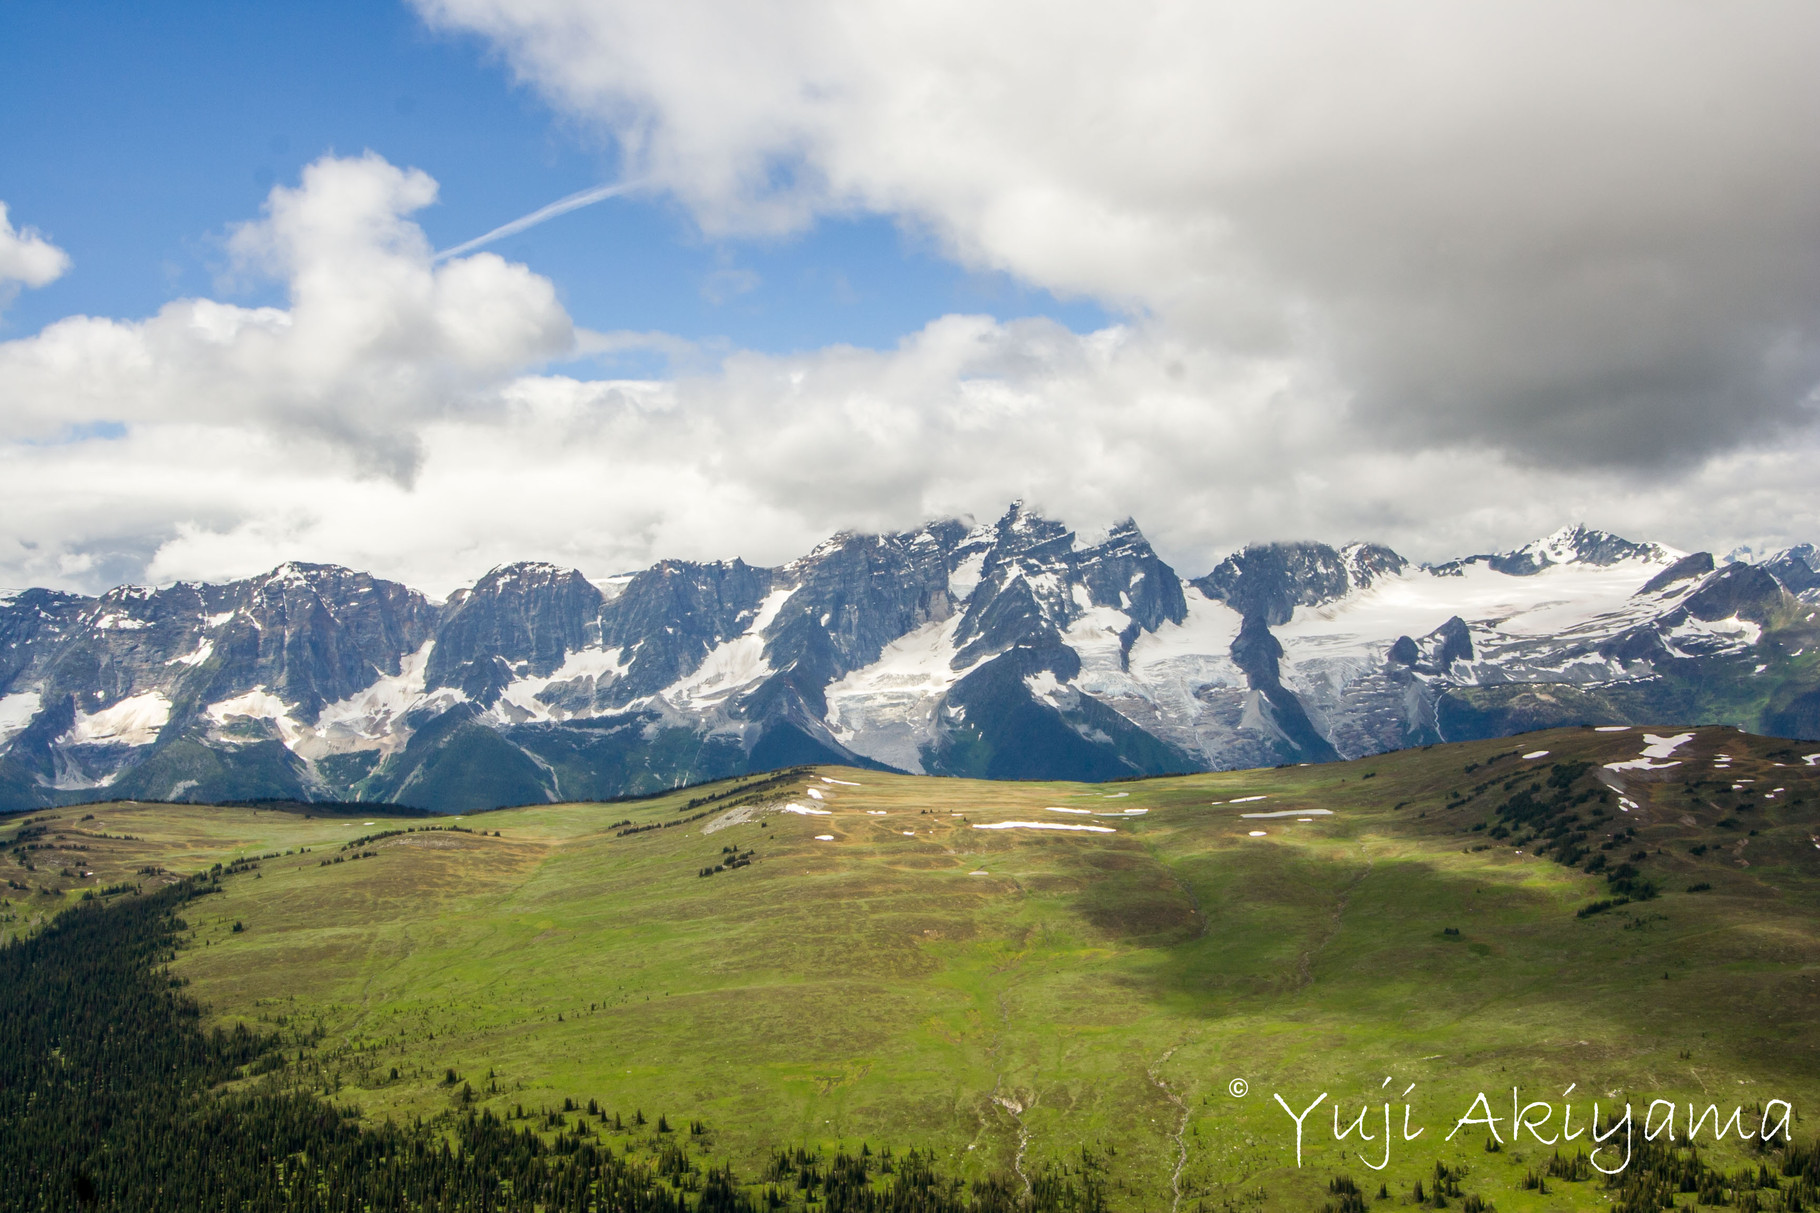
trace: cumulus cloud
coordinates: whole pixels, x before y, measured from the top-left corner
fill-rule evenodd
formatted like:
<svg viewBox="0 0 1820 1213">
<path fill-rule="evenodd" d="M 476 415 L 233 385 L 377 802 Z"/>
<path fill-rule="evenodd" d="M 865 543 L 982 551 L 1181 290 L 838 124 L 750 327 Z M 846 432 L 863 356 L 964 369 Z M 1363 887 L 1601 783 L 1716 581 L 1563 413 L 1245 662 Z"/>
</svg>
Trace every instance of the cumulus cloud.
<svg viewBox="0 0 1820 1213">
<path fill-rule="evenodd" d="M 0 200 L 0 309 L 6 305 L 21 286 L 35 288 L 47 285 L 62 276 L 68 269 L 70 260 L 67 254 L 30 227 L 15 229 L 9 221 L 7 204 Z"/>
<path fill-rule="evenodd" d="M 429 419 L 485 404 L 501 382 L 574 347 L 573 329 L 550 281 L 487 252 L 435 264 L 429 242 L 408 216 L 435 201 L 436 183 L 420 171 L 399 169 L 371 153 L 359 158 L 324 158 L 308 166 L 298 186 L 273 188 L 262 218 L 235 229 L 228 244 L 241 271 L 273 274 L 287 285 L 288 307 L 248 308 L 209 299 L 177 299 L 143 322 L 76 316 L 54 323 L 33 337 L 0 344 L 0 390 L 10 405 L 0 416 L 0 439 L 51 442 L 96 425 L 182 424 L 257 427 L 333 448 L 366 472 L 408 481 L 420 463 L 417 428 Z"/>
<path fill-rule="evenodd" d="M 555 104 L 614 133 L 634 174 L 683 198 L 710 230 L 789 231 L 835 210 L 880 211 L 934 232 L 959 259 L 1155 318 L 1179 338 L 1209 348 L 1295 358 L 1335 378 L 1372 436 L 1402 447 L 1481 442 L 1527 462 L 1608 466 L 1672 466 L 1811 423 L 1820 360 L 1820 80 L 1807 49 L 1820 42 L 1820 8 L 1794 0 L 1739 6 L 1659 0 L 1506 0 L 1485 4 L 1271 0 L 1214 4 L 828 0 L 751 4 L 703 0 L 415 0 L 432 23 L 483 33 Z"/>
<path fill-rule="evenodd" d="M 1385 539 L 1415 557 L 1438 558 L 1523 541 L 1576 518 L 1687 547 L 1820 534 L 1820 511 L 1786 507 L 1806 497 L 1816 445 L 1723 457 L 1687 477 L 1600 477 L 1520 465 L 1488 449 L 1404 453 L 1356 446 L 1339 393 L 1286 360 L 1211 354 L 1137 325 L 1079 336 L 1049 322 L 949 316 L 886 351 L 834 348 L 799 356 L 737 354 L 716 368 L 666 381 L 608 381 L 526 374 L 493 390 L 486 405 L 434 415 L 419 426 L 420 468 L 413 482 L 368 476 L 256 419 L 164 420 L 60 445 L 0 444 L 0 584 L 48 583 L 93 589 L 120 580 L 218 579 L 249 574 L 290 558 L 339 561 L 443 593 L 510 559 L 552 559 L 600 576 L 672 557 L 783 562 L 838 528 L 899 528 L 947 514 L 993 518 L 1014 495 L 1084 527 L 1132 513 L 1184 574 L 1205 573 L 1220 553 L 1248 540 L 1303 537 Z"/>
<path fill-rule="evenodd" d="M 837 210 L 879 211 L 934 234 L 957 259 L 1110 304 L 1121 323 L 1084 335 L 1043 320 L 940 316 L 890 349 L 721 354 L 660 334 L 578 333 L 545 278 L 490 253 L 436 257 L 412 216 L 435 200 L 434 181 L 373 156 L 320 159 L 228 240 L 239 272 L 272 275 L 287 287 L 282 308 L 179 299 L 145 320 L 73 317 L 0 347 L 0 583 L 100 588 L 118 581 L 244 576 L 288 558 L 339 561 L 445 593 L 504 560 L 547 558 L 603 575 L 667 557 L 787 560 L 837 528 L 902 528 L 939 515 L 995 516 L 1013 496 L 1083 526 L 1134 514 L 1169 560 L 1191 575 L 1251 539 L 1372 537 L 1424 560 L 1513 545 L 1577 519 L 1689 549 L 1820 539 L 1813 481 L 1820 198 L 1820 80 L 1803 61 L 1820 8 L 1665 3 L 1353 6 L 1314 0 L 1194 6 L 755 4 L 420 0 L 435 21 L 483 31 L 556 103 L 615 132 L 636 180 L 679 197 L 714 231 L 787 233 Z M 663 381 L 606 381 L 547 374 L 547 362 L 632 345 L 658 349 L 687 370 Z"/>
</svg>

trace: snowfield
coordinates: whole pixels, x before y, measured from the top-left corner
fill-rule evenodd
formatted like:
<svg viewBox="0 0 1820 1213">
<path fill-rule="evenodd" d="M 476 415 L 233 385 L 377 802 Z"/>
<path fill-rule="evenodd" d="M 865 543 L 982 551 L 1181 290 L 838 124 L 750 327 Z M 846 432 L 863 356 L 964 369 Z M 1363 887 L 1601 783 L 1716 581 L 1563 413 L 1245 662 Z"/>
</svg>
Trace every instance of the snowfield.
<svg viewBox="0 0 1820 1213">
<path fill-rule="evenodd" d="M 173 702 L 161 693 L 153 691 L 123 699 L 113 705 L 92 714 L 78 712 L 70 729 L 60 740 L 64 744 L 105 744 L 138 747 L 152 744 L 169 720 Z"/>
<path fill-rule="evenodd" d="M 954 639 L 962 618 L 958 612 L 946 620 L 928 623 L 888 645 L 875 663 L 853 672 L 826 688 L 827 723 L 837 739 L 854 752 L 912 773 L 923 774 L 922 749 L 938 737 L 937 716 L 943 695 L 973 667 L 956 670 L 952 665 L 958 650 Z"/>
</svg>

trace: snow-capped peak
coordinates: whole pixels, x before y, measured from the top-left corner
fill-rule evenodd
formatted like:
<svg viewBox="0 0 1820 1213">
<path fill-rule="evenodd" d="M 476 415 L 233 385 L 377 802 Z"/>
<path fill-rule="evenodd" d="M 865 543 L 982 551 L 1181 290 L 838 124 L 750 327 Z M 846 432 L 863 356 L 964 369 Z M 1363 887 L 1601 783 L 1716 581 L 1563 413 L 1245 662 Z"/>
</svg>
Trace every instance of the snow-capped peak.
<svg viewBox="0 0 1820 1213">
<path fill-rule="evenodd" d="M 1528 576 L 1556 566 L 1575 565 L 1605 568 L 1632 561 L 1647 565 L 1668 566 L 1687 554 L 1658 543 L 1631 541 L 1602 530 L 1575 523 L 1561 528 L 1547 536 L 1506 552 L 1477 555 L 1428 567 L 1436 575 L 1457 575 L 1468 565 L 1483 564 L 1497 572 L 1515 576 Z"/>
<path fill-rule="evenodd" d="M 1624 539 L 1609 532 L 1576 524 L 1563 527 L 1551 534 L 1504 555 L 1504 559 L 1513 565 L 1527 562 L 1538 569 L 1547 565 L 1580 564 L 1607 566 L 1631 559 L 1653 564 L 1669 564 L 1686 554 L 1654 543 L 1638 543 Z"/>
<path fill-rule="evenodd" d="M 482 585 L 501 586 L 521 579 L 530 582 L 543 582 L 560 578 L 575 578 L 586 580 L 578 571 L 551 563 L 538 561 L 522 561 L 497 566 L 484 575 L 476 584 L 476 588 Z"/>
</svg>

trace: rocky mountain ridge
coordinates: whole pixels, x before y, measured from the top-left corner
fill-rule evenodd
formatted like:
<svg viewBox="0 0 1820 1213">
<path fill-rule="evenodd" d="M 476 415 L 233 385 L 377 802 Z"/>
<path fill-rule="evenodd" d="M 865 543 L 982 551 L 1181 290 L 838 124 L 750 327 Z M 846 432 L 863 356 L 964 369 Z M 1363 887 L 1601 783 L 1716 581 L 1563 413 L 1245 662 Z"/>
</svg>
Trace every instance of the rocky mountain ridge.
<svg viewBox="0 0 1820 1213">
<path fill-rule="evenodd" d="M 1419 567 L 1382 545 L 1253 544 L 1188 580 L 1159 558 L 1131 520 L 1090 539 L 1016 504 L 989 525 L 946 520 L 895 535 L 838 534 L 782 567 L 670 561 L 601 582 L 547 563 L 504 565 L 439 605 L 408 587 L 335 566 L 294 563 L 237 583 L 118 588 L 93 598 L 38 588 L 0 596 L 0 809 L 104 798 L 386 800 L 456 811 L 543 800 L 604 798 L 807 760 L 993 778 L 1102 778 L 1324 759 L 1560 723 L 1736 723 L 1776 734 L 1820 736 L 1820 632 L 1808 643 L 1820 594 L 1820 554 L 1806 544 L 1752 564 L 1728 564 L 1575 526 L 1515 550 Z"/>
</svg>

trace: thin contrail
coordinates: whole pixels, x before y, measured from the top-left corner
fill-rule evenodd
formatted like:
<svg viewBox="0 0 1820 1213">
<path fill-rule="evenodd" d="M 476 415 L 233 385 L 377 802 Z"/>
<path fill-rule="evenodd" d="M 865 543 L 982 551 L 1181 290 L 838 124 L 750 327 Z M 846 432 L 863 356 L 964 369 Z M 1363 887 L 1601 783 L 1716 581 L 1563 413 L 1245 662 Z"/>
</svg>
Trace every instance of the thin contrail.
<svg viewBox="0 0 1820 1213">
<path fill-rule="evenodd" d="M 592 187 L 569 195 L 471 240 L 436 253 L 433 260 L 439 261 L 466 253 L 495 241 L 517 233 L 565 213 L 637 189 L 643 182 L 634 181 Z"/>
</svg>

